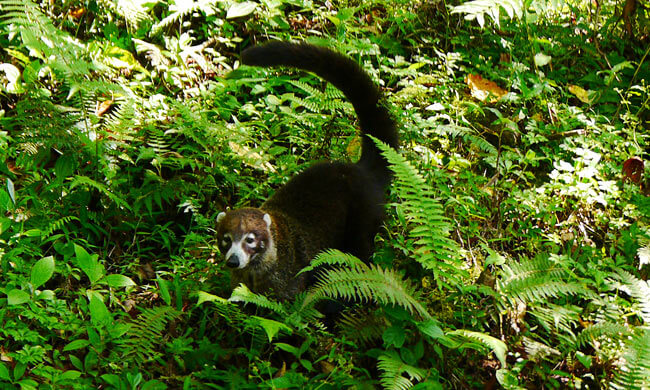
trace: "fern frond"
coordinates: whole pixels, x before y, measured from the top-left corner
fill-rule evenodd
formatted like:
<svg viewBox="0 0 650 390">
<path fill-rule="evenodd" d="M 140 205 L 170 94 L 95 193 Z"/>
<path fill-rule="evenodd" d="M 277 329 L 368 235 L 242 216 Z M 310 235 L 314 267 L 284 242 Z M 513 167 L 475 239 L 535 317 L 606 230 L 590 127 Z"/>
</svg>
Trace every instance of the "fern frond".
<svg viewBox="0 0 650 390">
<path fill-rule="evenodd" d="M 185 17 L 195 12 L 200 11 L 205 14 L 209 15 L 214 13 L 216 5 L 219 0 L 203 0 L 183 1 L 177 0 L 179 1 L 172 1 L 169 7 L 170 14 L 152 27 L 151 34 L 154 35 L 158 34 L 162 29 L 167 27 L 180 21 Z"/>
<path fill-rule="evenodd" d="M 335 249 L 328 249 L 317 255 L 308 266 L 304 267 L 297 275 L 304 273 L 313 271 L 324 266 L 346 266 L 351 268 L 355 268 L 364 264 L 361 260 L 352 255 L 344 253 Z"/>
<path fill-rule="evenodd" d="M 452 13 L 465 13 L 465 20 L 472 20 L 476 19 L 481 27 L 483 27 L 485 22 L 485 14 L 491 17 L 497 26 L 499 26 L 500 20 L 500 9 L 503 8 L 506 12 L 509 18 L 512 19 L 516 16 L 519 20 L 522 18 L 524 7 L 524 2 L 520 0 L 471 0 L 452 8 Z"/>
<path fill-rule="evenodd" d="M 306 108 L 313 113 L 319 113 L 323 111 L 333 112 L 336 110 L 353 110 L 352 106 L 348 101 L 343 100 L 344 96 L 339 90 L 327 84 L 324 92 L 319 90 L 304 82 L 297 80 L 291 80 L 288 82 L 310 95 L 304 99 L 294 96 L 289 99 L 298 105 Z"/>
<path fill-rule="evenodd" d="M 568 304 L 564 306 L 546 303 L 546 306 L 540 307 L 536 307 L 530 311 L 530 314 L 537 318 L 541 324 L 547 331 L 552 332 L 560 331 L 575 337 L 574 332 L 579 323 L 583 308 Z"/>
<path fill-rule="evenodd" d="M 604 338 L 619 340 L 623 339 L 632 333 L 630 328 L 621 323 L 605 322 L 599 322 L 601 323 L 596 323 L 585 328 L 577 337 L 576 341 L 577 347 L 581 347 L 594 344 L 594 342 L 598 341 Z"/>
<path fill-rule="evenodd" d="M 365 310 L 356 308 L 355 310 L 345 311 L 342 315 L 338 323 L 341 333 L 345 335 L 350 340 L 358 342 L 362 344 L 367 344 L 375 340 L 381 340 L 384 330 L 388 325 L 386 319 L 383 315 L 379 315 L 374 311 Z"/>
<path fill-rule="evenodd" d="M 135 47 L 137 53 L 140 54 L 144 53 L 145 56 L 149 61 L 151 65 L 155 69 L 159 71 L 165 69 L 170 63 L 169 59 L 165 56 L 162 50 L 157 46 L 148 42 L 134 38 L 133 40 Z"/>
<path fill-rule="evenodd" d="M 637 308 L 636 312 L 642 319 L 646 326 L 650 326 L 650 281 L 645 281 L 637 278 L 630 273 L 624 270 L 619 270 L 615 277 L 618 283 L 614 282 L 613 287 L 625 292 L 635 299 Z"/>
<path fill-rule="evenodd" d="M 168 323 L 179 317 L 182 313 L 170 306 L 159 306 L 157 307 L 143 309 L 138 317 L 128 325 L 128 329 L 126 333 L 128 338 L 121 342 L 120 347 L 125 358 L 133 360 L 138 364 L 150 361 L 162 355 L 158 350 L 163 343 L 164 337 L 163 333 L 166 328 Z"/>
<path fill-rule="evenodd" d="M 650 329 L 644 328 L 626 343 L 626 347 L 623 356 L 624 363 L 620 366 L 620 370 L 612 383 L 612 387 L 616 389 L 635 389 L 644 390 L 650 388 Z"/>
<path fill-rule="evenodd" d="M 492 155 L 496 155 L 497 151 L 496 147 L 483 138 L 476 134 L 475 131 L 467 127 L 455 125 L 438 125 L 435 130 L 440 134 L 455 137 L 460 137 L 471 145 L 472 145 L 485 152 Z"/>
<path fill-rule="evenodd" d="M 74 188 L 81 185 L 82 186 L 94 188 L 106 196 L 118 205 L 126 209 L 130 210 L 131 208 L 127 202 L 121 197 L 111 192 L 106 185 L 93 180 L 86 176 L 75 176 L 70 185 L 70 189 Z"/>
<path fill-rule="evenodd" d="M 557 361 L 561 356 L 561 352 L 556 349 L 549 346 L 542 342 L 526 337 L 524 337 L 522 341 L 524 345 L 524 348 L 527 354 L 529 359 L 539 362 L 543 360 Z"/>
<path fill-rule="evenodd" d="M 50 223 L 46 229 L 42 232 L 41 237 L 44 239 L 48 237 L 55 231 L 62 229 L 65 225 L 74 220 L 79 221 L 79 219 L 73 216 L 65 216 L 55 221 Z"/>
<path fill-rule="evenodd" d="M 380 382 L 385 389 L 405 390 L 411 388 L 413 385 L 413 380 L 421 380 L 426 374 L 426 370 L 406 364 L 401 359 L 395 351 L 389 351 L 379 356 L 377 365 L 379 370 L 381 371 L 380 378 L 381 376 Z M 406 374 L 410 378 L 407 378 L 402 374 Z"/>
<path fill-rule="evenodd" d="M 273 335 L 281 330 L 291 333 L 291 328 L 284 324 L 276 321 L 257 316 L 249 315 L 243 312 L 239 306 L 221 297 L 201 291 L 198 292 L 199 299 L 197 305 L 206 302 L 212 302 L 216 310 L 220 317 L 224 318 L 231 328 L 245 332 L 253 337 L 253 342 L 257 345 L 263 345 L 268 338 L 269 342 Z M 263 330 L 264 334 L 259 331 Z"/>
<path fill-rule="evenodd" d="M 143 5 L 144 3 L 140 1 L 128 0 L 99 0 L 99 3 L 121 16 L 126 20 L 128 25 L 135 29 L 143 22 L 153 20 L 148 11 Z"/>
<path fill-rule="evenodd" d="M 457 336 L 476 343 L 486 348 L 491 349 L 500 362 L 504 369 L 506 366 L 506 356 L 507 348 L 506 344 L 502 341 L 489 335 L 483 333 L 462 329 L 447 332 L 446 335 L 450 337 Z"/>
<path fill-rule="evenodd" d="M 542 302 L 549 297 L 556 297 L 571 295 L 593 296 L 593 292 L 580 283 L 563 281 L 567 278 L 567 273 L 560 263 L 561 257 L 555 261 L 549 256 L 539 256 L 533 259 L 524 259 L 518 262 L 511 262 L 503 265 L 501 277 L 496 284 L 498 289 L 507 299 L 517 299 L 526 302 Z"/>
<path fill-rule="evenodd" d="M 252 304 L 272 311 L 282 315 L 287 315 L 285 308 L 279 302 L 273 301 L 263 295 L 254 293 L 244 284 L 241 284 L 234 289 L 229 300 L 231 302 L 240 302 L 246 304 Z"/>
<path fill-rule="evenodd" d="M 467 273 L 463 270 L 463 263 L 459 259 L 457 243 L 447 237 L 452 229 L 450 221 L 445 217 L 443 207 L 435 198 L 433 191 L 419 172 L 399 153 L 380 141 L 374 139 L 383 156 L 388 160 L 391 170 L 395 173 L 394 184 L 395 191 L 402 200 L 401 205 L 413 226 L 410 232 L 410 237 L 414 240 L 417 247 L 415 251 L 415 259 L 424 267 L 438 272 L 435 279 L 445 279 L 457 282 Z"/>
<path fill-rule="evenodd" d="M 375 302 L 381 304 L 391 304 L 405 308 L 411 313 L 416 313 L 427 319 L 431 317 L 426 309 L 418 300 L 414 288 L 393 270 L 383 269 L 374 264 L 368 265 L 361 263 L 353 268 L 346 268 L 336 267 L 324 270 L 318 274 L 318 281 L 313 287 L 309 289 L 303 305 L 312 305 L 323 298 L 354 300 L 365 302 Z M 322 254 L 324 256 L 339 256 L 336 252 Z M 331 264 L 337 260 L 330 260 Z"/>
</svg>

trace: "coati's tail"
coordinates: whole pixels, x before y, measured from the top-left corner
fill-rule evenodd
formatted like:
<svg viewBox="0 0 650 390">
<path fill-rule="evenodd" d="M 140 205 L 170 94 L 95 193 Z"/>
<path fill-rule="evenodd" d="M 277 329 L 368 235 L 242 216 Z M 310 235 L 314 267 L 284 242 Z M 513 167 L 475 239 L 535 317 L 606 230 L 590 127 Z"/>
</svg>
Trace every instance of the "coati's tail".
<svg viewBox="0 0 650 390">
<path fill-rule="evenodd" d="M 362 132 L 374 136 L 394 148 L 398 148 L 398 137 L 395 124 L 390 114 L 381 101 L 382 93 L 369 76 L 358 64 L 349 58 L 329 49 L 304 43 L 292 43 L 277 41 L 273 41 L 247 49 L 241 55 L 242 64 L 266 67 L 277 66 L 287 66 L 311 71 L 330 83 L 343 92 L 346 97 L 352 104 L 359 119 Z M 370 170 L 383 185 L 387 185 L 391 179 L 391 175 L 386 163 L 373 141 L 364 136 L 361 157 L 359 164 Z"/>
</svg>

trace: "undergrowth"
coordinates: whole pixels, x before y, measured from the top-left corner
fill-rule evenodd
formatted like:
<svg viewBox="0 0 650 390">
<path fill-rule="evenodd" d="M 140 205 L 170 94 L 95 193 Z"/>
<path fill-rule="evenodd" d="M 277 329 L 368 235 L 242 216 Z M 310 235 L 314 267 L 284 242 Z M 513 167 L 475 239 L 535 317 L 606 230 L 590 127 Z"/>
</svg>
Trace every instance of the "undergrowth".
<svg viewBox="0 0 650 390">
<path fill-rule="evenodd" d="M 645 389 L 650 387 L 649 201 L 646 172 L 648 104 L 647 9 L 623 7 L 631 2 L 531 1 L 397 2 L 227 1 L 66 1 L 0 0 L 0 387 L 25 389 L 374 388 L 592 388 Z M 361 64 L 383 88 L 400 130 L 400 151 L 379 144 L 394 173 L 384 230 L 376 239 L 376 252 L 370 264 L 338 251 L 324 251 L 304 272 L 313 272 L 316 282 L 291 302 L 280 302 L 240 285 L 233 290 L 213 239 L 215 216 L 227 207 L 257 206 L 292 176 L 319 159 L 357 159 L 360 145 L 353 111 L 340 93 L 309 73 L 239 67 L 238 54 L 243 48 L 270 39 L 303 39 L 343 51 Z M 321 312 L 340 301 L 344 310 L 333 320 Z"/>
</svg>

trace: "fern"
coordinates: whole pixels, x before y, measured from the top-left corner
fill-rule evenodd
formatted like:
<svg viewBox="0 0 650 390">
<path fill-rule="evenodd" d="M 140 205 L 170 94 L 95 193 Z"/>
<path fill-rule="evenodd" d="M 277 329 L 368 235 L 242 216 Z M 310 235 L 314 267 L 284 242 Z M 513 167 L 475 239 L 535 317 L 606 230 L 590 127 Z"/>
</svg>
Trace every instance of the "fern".
<svg viewBox="0 0 650 390">
<path fill-rule="evenodd" d="M 444 215 L 443 207 L 435 198 L 434 193 L 417 170 L 399 153 L 385 144 L 375 139 L 377 145 L 387 159 L 395 175 L 394 184 L 395 191 L 402 200 L 401 204 L 407 217 L 411 220 L 413 226 L 409 234 L 417 247 L 415 251 L 415 258 L 425 268 L 436 271 L 435 276 L 437 280 L 448 280 L 457 283 L 466 275 L 458 255 L 459 250 L 456 243 L 447 237 L 452 228 L 450 222 Z"/>
<path fill-rule="evenodd" d="M 617 281 L 613 281 L 613 287 L 621 290 L 625 292 L 637 301 L 637 308 L 636 312 L 643 321 L 646 326 L 650 326 L 650 282 L 638 279 L 635 276 L 628 272 L 623 270 L 619 270 L 615 277 Z"/>
<path fill-rule="evenodd" d="M 319 90 L 304 82 L 295 80 L 289 80 L 291 84 L 307 93 L 309 96 L 305 100 L 295 96 L 290 98 L 294 103 L 306 108 L 313 113 L 320 113 L 324 111 L 335 112 L 333 111 L 339 110 L 348 111 L 352 109 L 352 105 L 343 99 L 343 94 L 337 89 L 328 84 L 327 85 L 324 92 Z"/>
<path fill-rule="evenodd" d="M 261 345 L 265 340 L 260 330 L 264 331 L 269 342 L 280 330 L 290 334 L 292 333 L 292 328 L 285 323 L 262 317 L 247 314 L 242 311 L 239 306 L 223 298 L 201 291 L 198 293 L 199 297 L 198 305 L 204 302 L 212 302 L 220 316 L 224 318 L 231 328 L 240 330 L 253 336 L 254 343 Z M 246 288 L 241 286 L 232 294 L 236 296 L 235 300 L 239 299 L 243 302 L 248 302 L 262 305 L 269 308 L 277 308 L 276 303 L 272 302 L 263 296 L 252 293 Z"/>
<path fill-rule="evenodd" d="M 387 322 L 384 316 L 379 315 L 374 311 L 370 311 L 358 308 L 353 310 L 344 312 L 338 324 L 342 334 L 351 340 L 359 342 L 362 344 L 368 344 L 376 340 L 381 340 L 384 331 L 387 326 Z"/>
<path fill-rule="evenodd" d="M 164 333 L 168 323 L 179 317 L 182 313 L 169 306 L 160 306 L 158 307 L 143 309 L 138 317 L 128 325 L 128 329 L 126 333 L 128 338 L 119 343 L 125 359 L 132 360 L 139 364 L 153 360 L 162 355 L 158 350 L 163 343 L 165 334 Z"/>
<path fill-rule="evenodd" d="M 246 285 L 241 284 L 234 289 L 229 300 L 231 302 L 238 302 L 246 304 L 251 304 L 268 309 L 278 314 L 285 315 L 287 314 L 283 305 L 262 295 L 251 292 Z"/>
<path fill-rule="evenodd" d="M 644 328 L 626 343 L 626 347 L 622 358 L 624 362 L 620 367 L 620 371 L 616 376 L 611 386 L 616 389 L 646 389 L 650 388 L 650 329 Z"/>
<path fill-rule="evenodd" d="M 100 3 L 124 18 L 132 29 L 137 29 L 140 24 L 145 21 L 152 21 L 152 17 L 149 15 L 148 10 L 144 5 L 148 4 L 141 1 L 127 0 L 99 0 Z"/>
<path fill-rule="evenodd" d="M 539 362 L 539 361 L 544 360 L 556 361 L 562 356 L 560 351 L 556 349 L 551 347 L 544 343 L 527 337 L 524 337 L 522 340 L 526 353 L 531 360 Z"/>
<path fill-rule="evenodd" d="M 379 356 L 378 361 L 378 368 L 382 371 L 380 375 L 380 382 L 385 389 L 405 390 L 411 388 L 413 384 L 412 380 L 416 380 L 420 381 L 426 374 L 425 370 L 404 363 L 395 351 L 389 351 Z M 406 374 L 410 378 L 407 378 L 402 374 Z"/>
<path fill-rule="evenodd" d="M 485 15 L 491 16 L 497 26 L 499 26 L 500 20 L 500 9 L 503 8 L 511 19 L 516 17 L 521 20 L 524 9 L 524 3 L 520 0 L 472 0 L 452 8 L 452 13 L 465 13 L 465 20 L 472 20 L 476 19 L 481 27 L 483 27 L 485 22 Z"/>
<path fill-rule="evenodd" d="M 207 15 L 211 15 L 215 13 L 216 4 L 220 1 L 216 0 L 174 0 L 169 7 L 170 14 L 152 27 L 151 34 L 154 35 L 158 34 L 162 29 L 179 22 L 185 17 L 199 11 Z"/>
<path fill-rule="evenodd" d="M 355 300 L 363 302 L 375 302 L 381 304 L 391 304 L 406 308 L 411 314 L 416 313 L 425 318 L 432 318 L 427 310 L 418 300 L 414 288 L 405 280 L 394 271 L 382 269 L 374 264 L 368 265 L 362 262 L 353 262 L 353 265 L 347 264 L 351 267 L 336 267 L 321 271 L 318 275 L 318 280 L 314 286 L 309 289 L 303 305 L 307 306 L 312 305 L 316 302 L 325 298 L 336 299 Z M 341 257 L 341 259 L 321 259 L 326 264 L 344 263 L 347 256 L 338 251 L 333 250 L 320 255 L 324 257 Z"/>
<path fill-rule="evenodd" d="M 118 205 L 128 210 L 131 209 L 130 205 L 121 197 L 111 192 L 107 186 L 94 180 L 93 180 L 86 176 L 75 176 L 70 185 L 70 189 L 73 189 L 78 186 L 90 187 L 95 189 L 106 196 Z"/>
<path fill-rule="evenodd" d="M 50 223 L 46 229 L 41 233 L 41 238 L 44 239 L 49 237 L 55 231 L 63 229 L 65 225 L 74 220 L 79 222 L 79 219 L 73 216 L 65 216 L 55 221 Z"/>
<path fill-rule="evenodd" d="M 452 338 L 456 337 L 476 343 L 485 348 L 491 349 L 500 362 L 504 369 L 506 366 L 506 357 L 507 347 L 504 342 L 489 335 L 483 333 L 462 329 L 446 332 L 446 335 Z M 467 345 L 470 347 L 475 348 L 474 345 Z"/>
<path fill-rule="evenodd" d="M 576 346 L 581 347 L 593 344 L 600 341 L 604 338 L 620 340 L 626 337 L 631 333 L 631 329 L 623 324 L 610 322 L 599 322 L 585 328 L 576 338 Z"/>
<path fill-rule="evenodd" d="M 363 264 L 361 260 L 352 255 L 341 252 L 333 249 L 329 249 L 322 252 L 315 258 L 311 262 L 308 266 L 304 267 L 297 275 L 308 272 L 311 272 L 323 266 L 328 266 L 337 265 L 346 266 L 354 268 Z"/>
<path fill-rule="evenodd" d="M 454 125 L 440 125 L 436 127 L 437 132 L 441 134 L 446 135 L 453 137 L 460 137 L 467 142 L 481 150 L 489 154 L 493 155 L 497 155 L 497 149 L 491 144 L 486 140 L 475 134 L 474 130 L 467 127 L 460 126 Z"/>
<path fill-rule="evenodd" d="M 539 256 L 536 258 L 523 260 L 519 262 L 512 262 L 504 265 L 502 269 L 502 275 L 498 282 L 498 289 L 506 298 L 520 300 L 526 302 L 543 302 L 550 297 L 557 297 L 571 295 L 579 295 L 590 296 L 594 294 L 580 283 L 563 281 L 568 277 L 564 268 L 558 263 L 552 261 L 550 257 Z"/>
</svg>

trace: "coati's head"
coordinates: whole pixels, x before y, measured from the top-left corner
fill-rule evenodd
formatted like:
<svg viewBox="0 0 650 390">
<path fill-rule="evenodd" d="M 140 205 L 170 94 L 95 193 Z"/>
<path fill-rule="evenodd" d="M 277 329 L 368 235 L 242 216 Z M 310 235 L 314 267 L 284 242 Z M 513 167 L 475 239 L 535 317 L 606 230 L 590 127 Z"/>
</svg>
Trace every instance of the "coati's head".
<svg viewBox="0 0 650 390">
<path fill-rule="evenodd" d="M 241 209 L 219 213 L 217 217 L 217 237 L 219 249 L 226 259 L 226 265 L 232 268 L 237 268 L 242 269 L 248 266 L 255 266 L 262 260 L 267 252 L 273 248 L 273 241 L 270 230 L 271 223 L 271 219 L 270 215 L 258 209 L 252 208 L 243 208 Z"/>
</svg>

